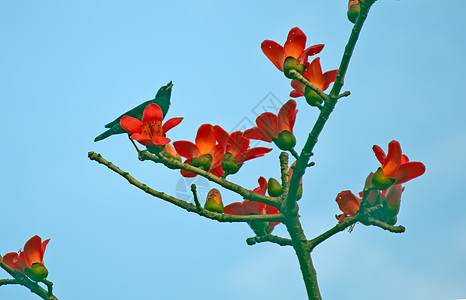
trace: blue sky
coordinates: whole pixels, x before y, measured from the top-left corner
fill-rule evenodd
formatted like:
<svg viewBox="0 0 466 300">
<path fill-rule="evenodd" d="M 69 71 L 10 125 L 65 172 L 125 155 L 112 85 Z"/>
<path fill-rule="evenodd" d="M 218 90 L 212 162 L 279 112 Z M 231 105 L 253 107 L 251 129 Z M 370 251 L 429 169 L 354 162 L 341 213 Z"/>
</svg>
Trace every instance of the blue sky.
<svg viewBox="0 0 466 300">
<path fill-rule="evenodd" d="M 222 224 L 190 214 L 139 191 L 117 175 L 87 158 L 88 151 L 95 151 L 151 187 L 182 198 L 186 183 L 179 173 L 148 162 L 139 162 L 130 142 L 122 134 L 95 144 L 92 139 L 103 131 L 103 125 L 130 108 L 153 97 L 158 88 L 173 79 L 172 105 L 168 117 L 185 117 L 184 121 L 169 133 L 172 140 L 193 140 L 199 124 L 210 123 L 231 130 L 246 120 L 254 120 L 262 100 L 277 99 L 283 103 L 289 99 L 290 84 L 260 51 L 260 43 L 267 38 L 283 44 L 290 29 L 298 25 L 308 36 L 308 45 L 324 43 L 325 47 L 319 56 L 324 70 L 337 69 L 352 26 L 346 19 L 347 1 L 297 1 L 286 6 L 282 1 L 229 2 L 207 1 L 186 2 L 125 1 L 11 1 L 4 4 L 0 13 L 0 85 L 2 140 L 0 151 L 1 254 L 18 250 L 34 234 L 51 239 L 44 257 L 59 299 L 305 299 L 305 291 L 293 249 L 265 243 L 251 247 L 244 240 L 253 234 L 246 224 Z M 304 196 L 300 203 L 301 219 L 308 239 L 336 225 L 334 215 L 339 211 L 334 199 L 340 190 L 360 191 L 367 174 L 379 167 L 370 147 L 378 143 L 384 150 L 392 139 L 398 140 L 411 160 L 424 162 L 427 170 L 424 176 L 407 183 L 397 223 L 407 227 L 405 234 L 392 234 L 377 228 L 357 225 L 352 233 L 342 232 L 315 249 L 313 256 L 323 299 L 466 299 L 466 231 L 464 179 L 466 135 L 465 100 L 462 88 L 465 77 L 464 1 L 455 0 L 441 6 L 437 0 L 380 0 L 373 6 L 352 59 L 343 88 L 353 95 L 340 101 L 325 128 L 314 151 L 316 164 L 304 177 Z M 259 176 L 279 178 L 278 153 L 276 149 L 265 157 L 247 163 L 231 180 L 253 190 Z M 298 98 L 298 117 L 295 127 L 299 150 L 318 113 Z M 0 287 L 0 299 L 35 299 L 24 287 Z M 240 197 L 222 191 L 225 203 L 240 201 Z M 273 233 L 288 236 L 282 224 Z"/>
</svg>

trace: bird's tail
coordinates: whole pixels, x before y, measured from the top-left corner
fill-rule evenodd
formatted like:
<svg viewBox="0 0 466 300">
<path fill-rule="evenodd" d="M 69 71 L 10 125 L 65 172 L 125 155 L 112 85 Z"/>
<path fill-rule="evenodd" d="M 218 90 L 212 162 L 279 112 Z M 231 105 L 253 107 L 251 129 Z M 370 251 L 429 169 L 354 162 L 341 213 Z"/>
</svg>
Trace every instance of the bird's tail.
<svg viewBox="0 0 466 300">
<path fill-rule="evenodd" d="M 104 139 L 108 137 L 113 134 L 112 130 L 110 129 L 106 131 L 101 134 L 94 139 L 94 142 L 96 142 Z"/>
</svg>

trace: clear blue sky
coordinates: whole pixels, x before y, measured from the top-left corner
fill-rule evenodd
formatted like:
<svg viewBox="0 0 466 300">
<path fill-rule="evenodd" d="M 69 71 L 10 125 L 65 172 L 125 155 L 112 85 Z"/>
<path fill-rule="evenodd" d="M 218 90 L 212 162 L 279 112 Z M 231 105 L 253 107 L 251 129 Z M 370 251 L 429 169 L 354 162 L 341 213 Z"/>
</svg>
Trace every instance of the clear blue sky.
<svg viewBox="0 0 466 300">
<path fill-rule="evenodd" d="M 218 124 L 228 130 L 262 112 L 254 107 L 271 93 L 284 103 L 289 99 L 290 84 L 259 50 L 264 38 L 283 43 L 289 30 L 297 25 L 308 35 L 308 44 L 326 44 L 320 57 L 324 70 L 337 69 L 352 25 L 346 19 L 347 1 L 280 1 L 228 2 L 208 1 L 73 1 L 7 1 L 0 12 L 0 123 L 3 129 L 0 151 L 1 254 L 17 250 L 34 234 L 51 239 L 44 257 L 59 299 L 305 299 L 305 289 L 293 249 L 266 243 L 250 247 L 244 241 L 253 234 L 246 224 L 222 224 L 193 215 L 137 190 L 118 175 L 87 158 L 88 151 L 96 151 L 153 188 L 182 197 L 185 182 L 179 173 L 148 162 L 139 162 L 131 144 L 123 134 L 94 144 L 93 138 L 103 131 L 103 125 L 133 106 L 153 97 L 158 88 L 173 79 L 172 105 L 168 117 L 184 116 L 184 121 L 170 132 L 171 140 L 193 140 L 198 126 L 204 123 Z M 313 255 L 323 299 L 466 299 L 466 228 L 464 186 L 466 131 L 464 80 L 466 46 L 464 36 L 466 3 L 461 0 L 442 2 L 430 0 L 379 0 L 373 7 L 351 61 L 344 87 L 352 96 L 341 100 L 324 130 L 315 151 L 316 166 L 306 174 L 300 214 L 308 239 L 336 225 L 334 214 L 339 211 L 334 199 L 340 190 L 360 191 L 366 176 L 379 165 L 371 149 L 373 143 L 385 148 L 395 138 L 409 158 L 426 163 L 426 175 L 407 183 L 397 223 L 407 227 L 405 234 L 394 234 L 358 224 L 352 233 L 342 232 L 314 250 Z M 279 177 L 277 149 L 265 157 L 247 163 L 231 180 L 255 189 L 258 176 Z M 299 98 L 296 131 L 299 150 L 318 113 Z M 23 287 L 0 287 L 0 300 L 37 299 Z M 241 200 L 233 194 L 224 193 L 225 204 Z M 282 224 L 273 233 L 288 236 Z M 8 278 L 7 274 L 0 270 L 0 278 Z"/>
</svg>

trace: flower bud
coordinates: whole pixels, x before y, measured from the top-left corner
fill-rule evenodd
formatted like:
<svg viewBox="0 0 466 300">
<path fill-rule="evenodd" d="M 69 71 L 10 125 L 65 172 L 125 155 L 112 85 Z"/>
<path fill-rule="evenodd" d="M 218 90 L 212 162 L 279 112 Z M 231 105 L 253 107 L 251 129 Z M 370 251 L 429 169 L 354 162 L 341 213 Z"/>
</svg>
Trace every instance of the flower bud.
<svg viewBox="0 0 466 300">
<path fill-rule="evenodd" d="M 206 202 L 204 206 L 204 208 L 210 211 L 216 212 L 219 213 L 223 213 L 224 207 L 222 200 L 222 198 L 220 193 L 217 189 L 213 188 L 208 193 Z"/>
<path fill-rule="evenodd" d="M 304 70 L 305 66 L 304 65 L 299 63 L 299 61 L 295 58 L 291 56 L 290 56 L 286 58 L 283 65 L 284 74 L 287 78 L 292 79 L 296 78 L 290 73 L 291 70 L 295 70 L 299 73 L 302 74 Z"/>
<path fill-rule="evenodd" d="M 47 277 L 48 275 L 48 271 L 44 265 L 36 262 L 32 264 L 31 268 L 26 268 L 25 270 L 25 274 L 31 279 L 36 282 L 41 281 Z"/>
<path fill-rule="evenodd" d="M 238 172 L 242 165 L 241 164 L 237 164 L 233 154 L 229 152 L 226 152 L 224 156 L 221 163 L 221 167 L 223 171 L 229 175 L 230 174 L 234 174 Z"/>
<path fill-rule="evenodd" d="M 274 138 L 272 139 L 273 141 L 280 149 L 285 151 L 292 150 L 296 144 L 296 139 L 292 132 L 286 130 L 282 130 L 278 135 L 278 138 Z"/>
<path fill-rule="evenodd" d="M 212 163 L 212 155 L 208 154 L 204 154 L 200 156 L 199 157 L 191 158 L 191 162 L 194 167 L 197 167 L 202 169 L 205 171 L 209 171 Z"/>
<path fill-rule="evenodd" d="M 351 23 L 352 21 L 353 25 L 356 21 L 360 11 L 360 5 L 358 0 L 349 0 L 347 16 Z"/>
<path fill-rule="evenodd" d="M 395 180 L 395 179 L 389 177 L 385 177 L 382 168 L 379 167 L 377 171 L 373 174 L 372 179 L 372 184 L 379 190 L 385 190 L 387 189 L 394 184 Z"/>
<path fill-rule="evenodd" d="M 277 197 L 283 194 L 283 189 L 279 182 L 275 179 L 274 178 L 270 178 L 268 181 L 268 194 L 272 197 Z"/>
<path fill-rule="evenodd" d="M 320 96 L 312 89 L 308 86 L 306 86 L 304 95 L 306 100 L 309 105 L 314 106 L 320 106 L 323 102 L 323 98 Z"/>
<path fill-rule="evenodd" d="M 297 201 L 301 199 L 302 198 L 303 190 L 302 185 L 301 183 L 298 187 L 297 194 Z"/>
</svg>

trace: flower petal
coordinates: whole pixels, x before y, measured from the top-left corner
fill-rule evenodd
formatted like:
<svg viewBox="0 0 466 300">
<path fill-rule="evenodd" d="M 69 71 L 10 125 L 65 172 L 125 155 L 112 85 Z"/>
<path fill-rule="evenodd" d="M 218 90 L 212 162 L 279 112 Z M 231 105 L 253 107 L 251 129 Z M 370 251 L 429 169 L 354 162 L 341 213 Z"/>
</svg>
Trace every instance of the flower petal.
<svg viewBox="0 0 466 300">
<path fill-rule="evenodd" d="M 277 126 L 278 128 L 278 132 L 280 132 L 284 130 L 286 130 L 292 133 L 296 117 L 297 112 L 296 107 L 296 102 L 293 100 L 289 100 L 288 102 L 283 105 L 279 111 L 278 116 L 278 122 Z"/>
<path fill-rule="evenodd" d="M 142 122 L 145 123 L 155 121 L 162 121 L 163 117 L 163 114 L 160 108 L 157 104 L 153 103 L 148 105 L 147 105 L 143 112 Z"/>
<path fill-rule="evenodd" d="M 305 89 L 306 85 L 295 79 L 294 78 L 291 82 L 291 85 L 293 88 L 295 90 L 290 93 L 290 97 L 297 97 L 304 96 Z M 296 95 L 293 95 L 294 94 Z"/>
<path fill-rule="evenodd" d="M 324 47 L 324 44 L 318 44 L 310 47 L 303 51 L 298 60 L 300 63 L 304 63 L 308 62 L 308 57 L 319 53 L 320 52 L 321 52 Z"/>
<path fill-rule="evenodd" d="M 163 124 L 162 129 L 163 133 L 165 133 L 169 131 L 171 129 L 179 124 L 184 119 L 181 117 L 177 117 L 179 118 L 173 118 L 168 120 Z"/>
<path fill-rule="evenodd" d="M 401 184 L 417 177 L 420 176 L 425 173 L 425 166 L 423 163 L 419 162 L 409 162 L 402 165 L 401 165 L 395 178 L 395 184 Z"/>
<path fill-rule="evenodd" d="M 242 202 L 235 202 L 224 207 L 224 212 L 225 214 L 238 215 L 245 215 Z"/>
<path fill-rule="evenodd" d="M 27 266 L 19 257 L 18 253 L 12 252 L 4 255 L 2 259 L 5 264 L 11 268 L 15 270 L 24 274 L 24 271 Z"/>
<path fill-rule="evenodd" d="M 244 132 L 244 136 L 249 139 L 260 140 L 268 142 L 272 142 L 271 138 L 269 138 L 267 134 L 266 136 L 263 131 L 258 127 L 254 127 L 250 129 L 249 129 Z"/>
<path fill-rule="evenodd" d="M 261 215 L 265 214 L 265 206 L 267 205 L 256 201 L 244 200 L 243 205 L 243 212 L 245 215 L 249 215 L 254 214 Z"/>
<path fill-rule="evenodd" d="M 294 58 L 298 59 L 304 51 L 307 38 L 303 31 L 302 31 L 297 27 L 293 27 L 290 31 L 288 35 L 287 40 L 284 45 L 284 52 L 283 59 L 285 59 L 290 56 L 294 57 Z"/>
<path fill-rule="evenodd" d="M 382 167 L 384 174 L 385 177 L 395 178 L 395 174 L 396 175 L 401 164 L 402 151 L 399 142 L 392 140 L 389 144 L 387 157 L 385 161 L 385 163 Z"/>
<path fill-rule="evenodd" d="M 323 90 L 324 84 L 324 80 L 320 63 L 320 58 L 315 58 L 307 68 L 303 71 L 302 75 L 309 81 L 314 85 L 321 90 Z"/>
<path fill-rule="evenodd" d="M 120 120 L 120 124 L 122 128 L 130 134 L 139 133 L 141 132 L 143 123 L 138 119 L 128 116 L 124 115 Z"/>
<path fill-rule="evenodd" d="M 373 148 L 372 148 L 376 156 L 376 157 L 381 164 L 383 166 L 385 162 L 386 158 L 385 152 L 382 149 L 382 148 L 377 145 L 374 145 Z"/>
<path fill-rule="evenodd" d="M 338 72 L 338 69 L 334 70 L 328 71 L 323 74 L 324 84 L 322 90 L 324 91 L 329 87 L 330 83 L 332 83 L 336 80 L 336 76 Z"/>
<path fill-rule="evenodd" d="M 265 112 L 255 119 L 258 126 L 261 131 L 264 138 L 268 138 L 271 142 L 273 138 L 279 137 L 278 136 L 277 123 L 278 117 L 272 113 L 268 112 Z"/>
<path fill-rule="evenodd" d="M 180 172 L 183 177 L 189 177 L 187 178 L 196 177 L 197 175 L 197 174 L 187 171 L 180 169 Z M 192 165 L 191 161 L 188 159 L 184 161 L 185 164 Z"/>
<path fill-rule="evenodd" d="M 218 125 L 214 126 L 214 134 L 217 141 L 222 147 L 226 148 L 229 137 L 229 134 L 223 128 Z"/>
<path fill-rule="evenodd" d="M 154 145 L 159 147 L 169 143 L 170 141 L 170 139 L 165 137 L 160 137 L 156 136 L 152 138 L 151 143 Z"/>
<path fill-rule="evenodd" d="M 284 59 L 283 57 L 284 53 L 284 49 L 282 46 L 275 42 L 270 40 L 266 40 L 261 43 L 261 48 L 263 52 L 272 63 L 281 71 L 283 71 L 283 65 Z"/>
<path fill-rule="evenodd" d="M 188 159 L 193 158 L 191 157 L 196 157 L 200 156 L 200 153 L 196 145 L 195 146 L 192 142 L 186 141 L 177 141 L 173 142 L 173 145 L 179 155 Z"/>
<path fill-rule="evenodd" d="M 137 141 L 141 144 L 145 146 L 153 144 L 151 138 L 140 133 L 135 133 L 131 135 L 130 138 Z"/>
<path fill-rule="evenodd" d="M 250 149 L 240 155 L 237 160 L 236 160 L 238 164 L 241 164 L 248 160 L 264 156 L 267 153 L 273 150 L 272 149 L 272 148 L 259 147 L 255 147 L 255 148 Z"/>
<path fill-rule="evenodd" d="M 34 263 L 43 263 L 42 243 L 41 238 L 36 235 L 27 241 L 22 252 L 23 254 L 24 252 L 24 260 L 26 264 L 29 268 Z"/>
<path fill-rule="evenodd" d="M 215 146 L 216 142 L 213 126 L 209 124 L 204 124 L 199 127 L 196 138 L 196 140 L 195 140 L 197 148 L 198 148 L 201 155 L 204 154 L 209 153 L 210 150 Z"/>
</svg>

